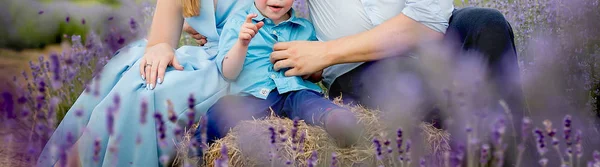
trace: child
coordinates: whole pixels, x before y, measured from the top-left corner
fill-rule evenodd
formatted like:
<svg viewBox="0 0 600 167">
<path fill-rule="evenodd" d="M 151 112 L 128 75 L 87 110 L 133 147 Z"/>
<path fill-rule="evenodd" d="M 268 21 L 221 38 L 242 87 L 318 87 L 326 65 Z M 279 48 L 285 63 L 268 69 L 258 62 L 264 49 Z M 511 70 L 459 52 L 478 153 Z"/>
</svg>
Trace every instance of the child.
<svg viewBox="0 0 600 167">
<path fill-rule="evenodd" d="M 271 109 L 279 116 L 302 119 L 308 124 L 322 126 L 337 141 L 339 146 L 346 147 L 356 142 L 358 129 L 356 117 L 350 111 L 334 104 L 330 101 L 322 97 L 321 90 L 316 84 L 296 76 L 287 78 L 284 74 L 285 70 L 275 72 L 269 59 L 274 43 L 297 40 L 316 40 L 314 29 L 311 23 L 304 19 L 295 17 L 295 13 L 291 8 L 294 0 L 255 0 L 254 4 L 234 15 L 227 21 L 221 34 L 218 54 L 215 62 L 225 78 L 231 82 L 230 89 L 231 96 L 223 97 L 207 111 L 208 124 L 207 129 L 207 136 L 209 141 L 224 137 L 229 130 L 242 120 L 250 120 L 254 118 L 263 118 L 269 115 Z M 196 137 L 200 135 L 197 130 Z"/>
</svg>

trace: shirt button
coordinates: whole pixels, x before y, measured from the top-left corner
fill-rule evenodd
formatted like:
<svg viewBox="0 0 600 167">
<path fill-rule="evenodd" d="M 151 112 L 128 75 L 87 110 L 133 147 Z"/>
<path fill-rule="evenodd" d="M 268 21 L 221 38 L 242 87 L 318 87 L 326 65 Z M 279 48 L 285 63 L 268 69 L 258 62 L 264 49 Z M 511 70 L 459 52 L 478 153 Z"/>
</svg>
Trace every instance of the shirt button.
<svg viewBox="0 0 600 167">
<path fill-rule="evenodd" d="M 273 29 L 272 34 L 277 34 L 277 32 L 278 31 L 274 30 Z"/>
<path fill-rule="evenodd" d="M 276 76 L 273 74 L 272 73 L 270 77 L 274 79 Z"/>
</svg>

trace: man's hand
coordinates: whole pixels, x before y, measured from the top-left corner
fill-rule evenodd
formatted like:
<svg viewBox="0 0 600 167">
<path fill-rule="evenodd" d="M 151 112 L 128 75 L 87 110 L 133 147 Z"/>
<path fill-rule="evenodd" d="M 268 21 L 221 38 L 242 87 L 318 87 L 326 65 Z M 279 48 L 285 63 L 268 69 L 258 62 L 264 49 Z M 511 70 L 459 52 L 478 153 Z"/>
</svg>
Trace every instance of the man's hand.
<svg viewBox="0 0 600 167">
<path fill-rule="evenodd" d="M 189 34 L 196 42 L 199 46 L 204 46 L 207 42 L 207 38 L 201 34 L 200 34 L 186 22 L 184 22 L 183 29 L 183 31 Z"/>
<path fill-rule="evenodd" d="M 271 54 L 270 60 L 274 65 L 274 70 L 278 71 L 282 69 L 291 68 L 285 72 L 285 76 L 301 76 L 313 74 L 331 65 L 333 61 L 329 57 L 325 56 L 327 54 L 328 48 L 325 44 L 325 42 L 309 41 L 295 41 L 291 42 L 283 42 L 275 44 L 274 50 Z"/>
</svg>

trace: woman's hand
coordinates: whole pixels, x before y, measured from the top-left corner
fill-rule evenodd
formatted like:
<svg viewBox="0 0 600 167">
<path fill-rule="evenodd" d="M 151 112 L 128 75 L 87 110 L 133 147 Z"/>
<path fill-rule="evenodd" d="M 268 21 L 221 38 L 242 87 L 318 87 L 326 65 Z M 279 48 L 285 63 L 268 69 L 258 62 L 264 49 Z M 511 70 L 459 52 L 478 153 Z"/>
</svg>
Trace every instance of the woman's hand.
<svg viewBox="0 0 600 167">
<path fill-rule="evenodd" d="M 153 46 L 147 48 L 144 55 L 141 60 L 140 65 L 140 71 L 141 77 L 145 80 L 147 85 L 147 89 L 154 89 L 157 83 L 161 84 L 164 80 L 166 69 L 169 65 L 173 66 L 176 70 L 183 70 L 183 67 L 178 61 L 175 57 L 173 47 L 166 43 L 160 43 Z"/>
<path fill-rule="evenodd" d="M 205 35 L 200 34 L 192 27 L 186 22 L 184 22 L 183 29 L 183 31 L 189 34 L 196 42 L 199 46 L 204 46 L 207 42 L 207 37 L 203 36 Z"/>
</svg>

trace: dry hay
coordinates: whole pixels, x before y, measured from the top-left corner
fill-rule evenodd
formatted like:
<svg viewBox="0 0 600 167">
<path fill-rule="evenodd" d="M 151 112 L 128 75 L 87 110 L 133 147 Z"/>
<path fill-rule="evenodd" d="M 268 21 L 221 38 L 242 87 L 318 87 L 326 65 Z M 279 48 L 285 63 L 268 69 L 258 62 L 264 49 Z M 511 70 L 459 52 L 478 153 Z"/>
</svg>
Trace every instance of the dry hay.
<svg viewBox="0 0 600 167">
<path fill-rule="evenodd" d="M 289 133 L 293 126 L 293 121 L 287 118 L 281 118 L 273 116 L 264 119 L 240 122 L 237 126 L 230 131 L 227 136 L 217 141 L 207 150 L 202 158 L 203 162 L 200 158 L 190 154 L 190 147 L 189 142 L 193 133 L 188 132 L 181 143 L 178 146 L 178 154 L 174 165 L 180 165 L 185 162 L 187 166 L 214 166 L 214 164 L 221 156 L 221 149 L 224 144 L 228 148 L 229 166 L 284 166 L 288 162 L 293 162 L 292 166 L 307 166 L 307 160 L 311 157 L 312 151 L 317 151 L 318 155 L 317 166 L 330 166 L 333 152 L 337 155 L 337 166 L 374 166 L 387 163 L 377 161 L 372 139 L 378 137 L 385 136 L 385 128 L 379 121 L 380 111 L 368 110 L 361 106 L 351 107 L 346 106 L 353 112 L 357 114 L 358 122 L 363 128 L 361 137 L 355 145 L 349 148 L 338 148 L 334 140 L 321 128 L 314 126 L 309 126 L 302 121 L 299 124 L 298 137 L 303 131 L 306 135 L 305 141 L 301 148 L 306 151 L 301 152 L 292 150 L 293 143 Z M 449 135 L 447 132 L 436 129 L 432 126 L 427 124 L 422 124 L 423 134 L 430 144 L 431 152 L 445 151 L 449 149 L 447 142 Z M 277 143 L 274 149 L 270 142 L 270 134 L 269 127 L 273 127 L 277 133 L 280 129 L 285 129 L 284 135 L 278 135 L 286 139 L 282 142 L 280 137 L 277 138 Z M 271 163 L 271 151 L 276 152 L 276 156 Z"/>
</svg>

